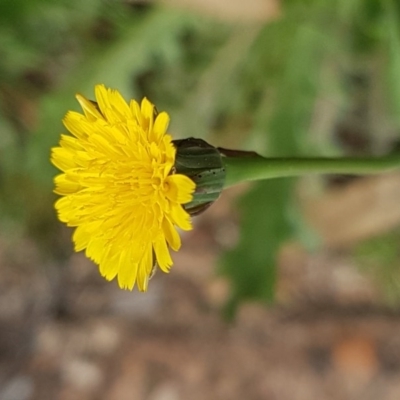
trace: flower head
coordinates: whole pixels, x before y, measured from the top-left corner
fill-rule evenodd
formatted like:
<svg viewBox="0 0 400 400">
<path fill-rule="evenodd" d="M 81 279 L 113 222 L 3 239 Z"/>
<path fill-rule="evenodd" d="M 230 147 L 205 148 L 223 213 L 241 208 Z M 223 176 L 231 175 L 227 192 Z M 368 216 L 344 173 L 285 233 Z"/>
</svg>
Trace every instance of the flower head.
<svg viewBox="0 0 400 400">
<path fill-rule="evenodd" d="M 63 172 L 55 178 L 55 193 L 63 196 L 54 203 L 60 220 L 75 229 L 73 236 L 76 251 L 85 250 L 87 256 L 99 265 L 100 272 L 108 281 L 117 277 L 120 288 L 132 289 L 137 281 L 139 290 L 146 291 L 153 268 L 157 263 L 163 272 L 168 272 L 172 264 L 169 247 L 176 251 L 180 248 L 181 243 L 177 228 L 191 230 L 190 216 L 182 206 L 192 200 L 195 184 L 185 175 L 174 173 L 176 151 L 170 135 L 166 133 L 170 117 L 165 112 L 157 113 L 154 106 L 145 97 L 140 105 L 132 99 L 128 105 L 119 92 L 97 84 L 95 88 L 96 102 L 92 102 L 81 95 L 76 96 L 85 114 L 69 111 L 62 122 L 72 135 L 61 135 L 60 146 L 52 149 L 51 162 Z"/>
</svg>

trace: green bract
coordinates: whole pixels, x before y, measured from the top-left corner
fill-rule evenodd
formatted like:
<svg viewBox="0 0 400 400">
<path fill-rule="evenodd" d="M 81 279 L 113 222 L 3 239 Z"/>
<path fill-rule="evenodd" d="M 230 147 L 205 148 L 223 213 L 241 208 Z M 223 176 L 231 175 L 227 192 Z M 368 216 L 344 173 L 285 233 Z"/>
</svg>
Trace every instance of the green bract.
<svg viewBox="0 0 400 400">
<path fill-rule="evenodd" d="M 218 149 L 201 139 L 191 138 L 172 141 L 177 149 L 176 157 L 174 166 L 177 173 L 187 176 L 195 183 L 196 187 L 192 201 L 184 205 L 185 210 L 192 215 L 197 215 L 204 211 L 217 199 L 224 188 L 226 173 L 222 160 L 221 154 Z"/>
</svg>

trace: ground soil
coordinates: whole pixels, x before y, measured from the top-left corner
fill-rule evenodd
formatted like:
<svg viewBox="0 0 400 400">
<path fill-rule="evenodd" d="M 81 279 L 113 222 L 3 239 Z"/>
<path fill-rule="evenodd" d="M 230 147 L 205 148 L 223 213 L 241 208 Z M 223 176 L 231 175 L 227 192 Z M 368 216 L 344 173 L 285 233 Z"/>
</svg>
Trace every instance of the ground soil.
<svg viewBox="0 0 400 400">
<path fill-rule="evenodd" d="M 230 294 L 229 283 L 214 272 L 221 249 L 234 245 L 238 232 L 232 200 L 237 193 L 230 190 L 212 207 L 196 220 L 195 229 L 184 237 L 184 247 L 175 257 L 175 264 L 170 274 L 156 273 L 146 294 L 118 290 L 116 284 L 103 281 L 96 269 L 83 255 L 70 253 L 65 262 L 45 261 L 32 239 L 11 240 L 2 236 L 0 247 L 0 400 L 196 400 L 227 399 L 272 400 L 371 399 L 398 400 L 400 396 L 400 314 L 398 308 L 388 306 L 377 282 L 357 266 L 349 251 L 358 241 L 392 229 L 400 223 L 395 201 L 400 179 L 399 174 L 351 182 L 320 195 L 311 195 L 299 185 L 299 200 L 310 224 L 318 230 L 323 240 L 320 247 L 311 253 L 297 242 L 285 243 L 279 255 L 275 304 L 245 303 L 240 306 L 235 321 L 223 320 L 222 309 Z M 347 201 L 357 211 L 344 216 L 342 208 Z M 382 222 L 382 205 L 393 217 Z M 364 208 L 357 207 L 357 195 Z M 338 210 L 329 203 L 333 197 Z M 367 225 L 366 220 L 378 221 Z"/>
</svg>

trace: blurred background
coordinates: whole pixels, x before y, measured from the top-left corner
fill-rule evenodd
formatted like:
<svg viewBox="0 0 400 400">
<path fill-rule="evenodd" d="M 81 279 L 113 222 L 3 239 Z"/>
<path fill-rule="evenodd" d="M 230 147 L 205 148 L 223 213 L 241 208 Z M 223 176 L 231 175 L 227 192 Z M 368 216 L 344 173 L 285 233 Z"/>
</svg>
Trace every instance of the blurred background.
<svg viewBox="0 0 400 400">
<path fill-rule="evenodd" d="M 400 4 L 393 0 L 206 0 L 135 1 L 131 0 L 0 0 L 0 400 L 128 400 L 277 399 L 281 400 L 346 399 L 400 399 L 400 173 L 371 177 L 334 176 L 276 180 L 228 189 L 208 211 L 195 219 L 195 229 L 184 236 L 184 244 L 169 275 L 157 273 L 146 294 L 118 290 L 116 283 L 105 282 L 85 255 L 72 252 L 71 231 L 56 221 L 52 178 L 57 172 L 49 163 L 50 147 L 57 145 L 66 110 L 80 110 L 73 96 L 79 91 L 91 99 L 97 82 L 120 90 L 127 99 L 146 97 L 171 116 L 170 132 L 177 138 L 198 136 L 217 146 L 257 151 L 270 156 L 331 156 L 386 155 L 400 150 Z"/>
</svg>

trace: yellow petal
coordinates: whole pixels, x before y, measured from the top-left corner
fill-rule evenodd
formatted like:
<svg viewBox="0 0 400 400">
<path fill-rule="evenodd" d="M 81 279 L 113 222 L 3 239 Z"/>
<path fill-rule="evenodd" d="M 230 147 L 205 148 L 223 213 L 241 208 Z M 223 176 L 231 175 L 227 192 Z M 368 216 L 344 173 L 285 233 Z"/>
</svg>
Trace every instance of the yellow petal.
<svg viewBox="0 0 400 400">
<path fill-rule="evenodd" d="M 180 174 L 176 174 L 166 177 L 166 190 L 165 194 L 171 201 L 176 202 L 182 204 L 188 203 L 188 202 L 192 201 L 193 197 L 192 193 L 194 192 L 195 188 L 195 183 L 191 179 L 184 175 Z"/>
<path fill-rule="evenodd" d="M 117 277 L 120 288 L 125 289 L 132 290 L 134 286 L 136 280 L 138 269 L 138 263 L 133 262 L 132 255 L 132 247 L 128 247 L 127 249 L 122 249 L 120 258 L 119 263 L 119 269 Z"/>
<path fill-rule="evenodd" d="M 105 252 L 102 254 L 102 258 L 99 263 L 99 269 L 100 273 L 103 277 L 109 281 L 113 280 L 117 276 L 119 269 L 119 254 L 115 255 L 112 251 L 112 247 L 110 246 L 104 248 Z"/>
<path fill-rule="evenodd" d="M 75 244 L 75 251 L 78 252 L 84 250 L 88 245 L 90 238 L 90 236 L 86 230 L 81 226 L 80 226 L 75 229 L 73 236 L 73 240 Z"/>
<path fill-rule="evenodd" d="M 173 225 L 169 219 L 165 218 L 164 217 L 162 226 L 165 237 L 169 245 L 174 251 L 178 251 L 181 246 L 181 240 L 179 235 L 176 229 Z"/>
<path fill-rule="evenodd" d="M 51 160 L 52 164 L 62 171 L 66 171 L 77 166 L 75 162 L 74 155 L 74 153 L 70 150 L 60 147 L 55 147 L 51 149 Z"/>
<path fill-rule="evenodd" d="M 152 249 L 151 245 L 148 245 L 144 253 L 143 257 L 141 261 L 138 269 L 137 282 L 139 290 L 143 292 L 146 292 L 148 288 L 149 277 L 151 273 L 153 265 L 152 250 Z"/>
<path fill-rule="evenodd" d="M 103 117 L 101 113 L 99 111 L 96 105 L 91 101 L 87 99 L 82 95 L 80 94 L 76 94 L 76 98 L 80 104 L 85 114 L 85 115 L 89 121 L 94 121 L 97 119 L 102 119 Z"/>
<path fill-rule="evenodd" d="M 55 182 L 55 186 L 56 186 L 54 191 L 56 194 L 63 195 L 67 195 L 72 194 L 79 191 L 82 187 L 79 183 L 75 181 L 70 179 L 65 174 L 61 174 L 56 176 L 54 180 Z"/>
<path fill-rule="evenodd" d="M 142 99 L 141 106 L 141 112 L 143 119 L 142 123 L 143 125 L 143 129 L 148 132 L 152 132 L 154 113 L 154 108 L 153 104 L 149 102 L 147 98 L 146 97 Z"/>
<path fill-rule="evenodd" d="M 151 135 L 150 136 L 150 140 L 159 143 L 163 136 L 166 132 L 169 124 L 169 120 L 170 120 L 169 116 L 166 112 L 162 112 L 157 115 L 157 116 L 154 123 Z"/>
<path fill-rule="evenodd" d="M 169 272 L 170 266 L 172 265 L 172 261 L 166 242 L 164 237 L 160 235 L 156 240 L 153 245 L 154 247 L 154 251 L 156 256 L 157 262 L 161 270 L 165 272 Z"/>
<path fill-rule="evenodd" d="M 170 214 L 172 222 L 176 225 L 183 230 L 187 231 L 192 229 L 192 226 L 189 214 L 186 212 L 180 204 L 174 203 L 175 204 L 171 204 L 171 209 Z"/>
</svg>

